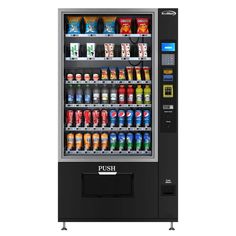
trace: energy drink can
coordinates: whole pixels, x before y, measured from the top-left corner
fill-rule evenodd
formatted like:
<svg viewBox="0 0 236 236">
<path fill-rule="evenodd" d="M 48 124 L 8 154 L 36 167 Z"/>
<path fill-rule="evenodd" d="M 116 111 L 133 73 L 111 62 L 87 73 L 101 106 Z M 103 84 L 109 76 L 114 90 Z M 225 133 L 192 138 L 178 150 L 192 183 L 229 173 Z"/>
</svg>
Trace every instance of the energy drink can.
<svg viewBox="0 0 236 236">
<path fill-rule="evenodd" d="M 93 149 L 94 151 L 98 150 L 99 146 L 100 136 L 98 133 L 94 133 L 92 136 L 93 145 Z"/>
<path fill-rule="evenodd" d="M 101 147 L 103 151 L 107 149 L 108 147 L 108 134 L 106 133 L 102 133 L 101 136 Z"/>
<path fill-rule="evenodd" d="M 144 147 L 145 151 L 148 151 L 150 149 L 151 143 L 151 138 L 149 133 L 144 133 L 144 137 L 143 135 L 144 141 Z"/>
<path fill-rule="evenodd" d="M 93 127 L 97 127 L 99 125 L 100 121 L 100 111 L 98 110 L 93 110 L 92 114 L 93 120 Z"/>
<path fill-rule="evenodd" d="M 75 136 L 76 150 L 77 152 L 77 150 L 81 150 L 82 148 L 82 141 L 83 137 L 82 133 L 77 133 Z"/>
<path fill-rule="evenodd" d="M 74 146 L 74 134 L 72 133 L 68 133 L 67 136 L 67 145 L 66 146 L 68 151 L 72 150 Z"/>
<path fill-rule="evenodd" d="M 150 126 L 151 116 L 150 110 L 145 110 L 143 111 L 143 115 L 144 123 L 145 127 L 149 127 Z"/>
<path fill-rule="evenodd" d="M 118 113 L 118 121 L 119 127 L 123 127 L 125 122 L 125 111 L 123 110 L 119 110 Z"/>
<path fill-rule="evenodd" d="M 127 110 L 126 112 L 127 126 L 130 127 L 134 124 L 133 123 L 134 111 L 132 110 Z"/>
<path fill-rule="evenodd" d="M 75 123 L 76 127 L 77 127 L 81 126 L 82 122 L 82 110 L 76 110 L 75 113 Z"/>
<path fill-rule="evenodd" d="M 73 110 L 67 110 L 66 113 L 66 126 L 68 127 L 72 126 L 73 122 L 73 116 L 74 114 Z"/>
<path fill-rule="evenodd" d="M 141 149 L 142 145 L 142 134 L 140 133 L 136 133 L 135 136 L 135 145 L 136 151 L 139 151 Z"/>
<path fill-rule="evenodd" d="M 134 137 L 133 133 L 128 133 L 126 137 L 127 147 L 128 151 L 132 150 L 133 146 L 133 141 Z"/>
<path fill-rule="evenodd" d="M 110 136 L 110 150 L 112 151 L 116 149 L 117 141 L 117 137 L 116 133 L 111 133 Z"/>
<path fill-rule="evenodd" d="M 115 110 L 110 110 L 109 114 L 110 122 L 110 126 L 112 127 L 116 126 L 117 115 L 117 111 Z"/>
<path fill-rule="evenodd" d="M 135 113 L 135 121 L 136 127 L 140 127 L 142 123 L 142 111 L 140 110 L 136 110 Z"/>
<path fill-rule="evenodd" d="M 118 136 L 119 151 L 120 151 L 124 150 L 125 142 L 125 134 L 123 133 L 119 133 Z"/>
<path fill-rule="evenodd" d="M 85 150 L 89 150 L 91 147 L 91 134 L 89 133 L 85 133 L 84 136 L 84 148 Z"/>
</svg>

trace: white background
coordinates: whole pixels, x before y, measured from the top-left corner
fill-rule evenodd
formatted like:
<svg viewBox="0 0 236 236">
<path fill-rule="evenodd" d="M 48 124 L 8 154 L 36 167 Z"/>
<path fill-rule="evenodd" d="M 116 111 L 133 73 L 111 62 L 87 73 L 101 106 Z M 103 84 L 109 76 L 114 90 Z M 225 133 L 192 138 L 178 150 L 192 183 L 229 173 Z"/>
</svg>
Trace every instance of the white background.
<svg viewBox="0 0 236 236">
<path fill-rule="evenodd" d="M 0 120 L 1 124 L 0 181 L 0 234 L 5 236 L 12 235 L 95 235 L 99 236 L 142 235 L 212 235 L 217 234 L 232 235 L 235 230 L 236 195 L 235 191 L 236 153 L 235 149 L 236 121 L 235 109 L 236 61 L 235 9 L 230 1 L 159 1 L 154 4 L 147 1 L 113 1 L 68 1 L 11 1 L 1 1 L 0 26 L 0 64 L 1 90 L 0 94 L 1 110 Z M 169 224 L 165 223 L 68 223 L 69 232 L 60 232 L 61 223 L 57 223 L 57 39 L 58 26 L 57 9 L 65 7 L 148 7 L 152 8 L 165 7 L 179 7 L 179 174 L 179 223 L 175 224 L 176 232 L 168 232 Z"/>
</svg>

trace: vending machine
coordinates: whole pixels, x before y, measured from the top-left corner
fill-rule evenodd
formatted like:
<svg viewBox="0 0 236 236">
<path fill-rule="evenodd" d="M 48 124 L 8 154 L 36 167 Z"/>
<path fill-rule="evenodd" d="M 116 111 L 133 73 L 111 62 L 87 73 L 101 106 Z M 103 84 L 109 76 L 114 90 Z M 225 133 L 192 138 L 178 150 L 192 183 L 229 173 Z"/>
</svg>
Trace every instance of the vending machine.
<svg viewBox="0 0 236 236">
<path fill-rule="evenodd" d="M 173 222 L 178 222 L 178 101 L 178 9 L 59 9 L 59 149 L 58 172 L 58 221 L 63 223 L 62 229 L 66 230 L 66 222 L 99 221 L 143 221 L 170 222 L 173 231 Z"/>
</svg>

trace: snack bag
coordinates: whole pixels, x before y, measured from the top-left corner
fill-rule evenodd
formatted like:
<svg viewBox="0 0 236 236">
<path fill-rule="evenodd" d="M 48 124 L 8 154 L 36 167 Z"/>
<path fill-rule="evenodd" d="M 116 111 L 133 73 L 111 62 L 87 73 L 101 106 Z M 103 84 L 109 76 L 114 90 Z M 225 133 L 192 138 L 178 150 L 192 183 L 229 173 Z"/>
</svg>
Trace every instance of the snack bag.
<svg viewBox="0 0 236 236">
<path fill-rule="evenodd" d="M 123 58 L 130 57 L 130 44 L 128 43 L 121 43 L 121 57 Z"/>
<path fill-rule="evenodd" d="M 85 25 L 86 23 L 85 29 L 86 27 L 85 33 L 88 34 L 96 34 L 97 32 L 97 27 L 98 17 L 96 16 L 86 16 L 85 18 L 84 16 Z"/>
<path fill-rule="evenodd" d="M 68 29 L 67 33 L 70 34 L 80 34 L 80 25 L 82 17 L 80 16 L 67 16 L 68 24 Z"/>
<path fill-rule="evenodd" d="M 99 76 L 96 72 L 94 75 L 93 73 L 93 79 L 94 81 L 98 81 L 99 80 Z"/>
<path fill-rule="evenodd" d="M 116 72 L 116 68 L 112 67 L 111 69 L 110 67 L 110 79 L 112 80 L 116 80 L 117 78 Z"/>
<path fill-rule="evenodd" d="M 85 44 L 87 45 L 87 57 L 90 58 L 95 58 L 95 43 L 89 43 Z"/>
<path fill-rule="evenodd" d="M 115 34 L 115 25 L 116 17 L 114 16 L 106 16 L 102 17 L 104 24 L 104 29 L 103 33 L 106 34 Z"/>
<path fill-rule="evenodd" d="M 131 66 L 127 66 L 126 68 L 128 76 L 128 80 L 133 80 L 133 67 Z"/>
<path fill-rule="evenodd" d="M 123 34 L 131 34 L 131 26 L 132 18 L 119 18 L 120 29 L 120 33 Z"/>
<path fill-rule="evenodd" d="M 138 43 L 138 49 L 139 57 L 142 58 L 147 58 L 147 43 Z"/>
<path fill-rule="evenodd" d="M 148 25 L 149 23 L 149 19 L 147 18 L 136 18 L 137 26 L 137 33 L 140 34 L 148 34 L 149 32 Z"/>
<path fill-rule="evenodd" d="M 114 43 L 104 43 L 105 57 L 110 58 L 114 56 Z"/>
<path fill-rule="evenodd" d="M 150 80 L 150 67 L 146 66 L 144 68 L 143 66 L 145 80 Z"/>
<path fill-rule="evenodd" d="M 102 68 L 101 69 L 101 79 L 103 80 L 107 80 L 108 78 L 108 74 L 107 69 L 108 68 L 104 67 Z"/>
<path fill-rule="evenodd" d="M 135 66 L 136 76 L 136 80 L 142 80 L 141 73 L 141 67 L 137 66 Z"/>
<path fill-rule="evenodd" d="M 84 79 L 85 81 L 89 81 L 90 79 L 90 74 L 86 73 L 85 75 L 84 73 Z"/>
<path fill-rule="evenodd" d="M 120 67 L 119 70 L 119 80 L 125 80 L 125 68 L 124 67 Z"/>
</svg>

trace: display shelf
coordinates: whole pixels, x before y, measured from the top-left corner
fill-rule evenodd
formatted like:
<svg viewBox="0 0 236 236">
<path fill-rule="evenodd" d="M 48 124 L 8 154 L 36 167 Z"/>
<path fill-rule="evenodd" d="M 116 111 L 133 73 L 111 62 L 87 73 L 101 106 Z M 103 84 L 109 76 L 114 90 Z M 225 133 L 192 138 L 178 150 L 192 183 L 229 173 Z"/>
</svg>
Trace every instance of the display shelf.
<svg viewBox="0 0 236 236">
<path fill-rule="evenodd" d="M 77 81 L 75 80 L 69 81 L 65 79 L 65 84 L 150 84 L 153 82 L 150 80 L 101 80 L 95 81 L 91 80 L 87 81 L 83 80 Z"/>
<path fill-rule="evenodd" d="M 151 108 L 151 104 L 65 104 L 65 108 Z"/>
<path fill-rule="evenodd" d="M 151 131 L 151 127 L 65 127 L 65 131 L 95 131 L 93 132 L 100 131 L 110 132 L 121 131 Z"/>
<path fill-rule="evenodd" d="M 93 58 L 89 57 L 79 57 L 77 58 L 65 57 L 65 60 L 68 61 L 151 61 L 151 57 L 144 58 L 136 57 L 122 58 L 124 57 L 97 57 Z"/>
<path fill-rule="evenodd" d="M 73 38 L 90 37 L 95 38 L 100 37 L 98 38 L 102 37 L 115 38 L 130 38 L 128 37 L 138 38 L 142 37 L 143 38 L 149 38 L 153 35 L 149 34 L 65 34 L 65 37 L 68 38 Z"/>
<path fill-rule="evenodd" d="M 99 151 L 101 150 L 95 151 L 91 150 L 85 151 L 83 150 L 79 151 L 71 150 L 73 151 L 66 150 L 65 152 L 66 154 L 75 155 L 89 155 L 93 154 L 100 155 L 151 155 L 151 151 L 148 150 L 148 151 L 141 150 L 139 151 L 134 150 L 128 151 L 127 150 L 123 151 L 114 150 L 114 151 L 109 150 L 103 151 Z M 96 159 L 96 156 L 93 157 Z M 129 158 L 128 156 L 127 159 Z"/>
</svg>

